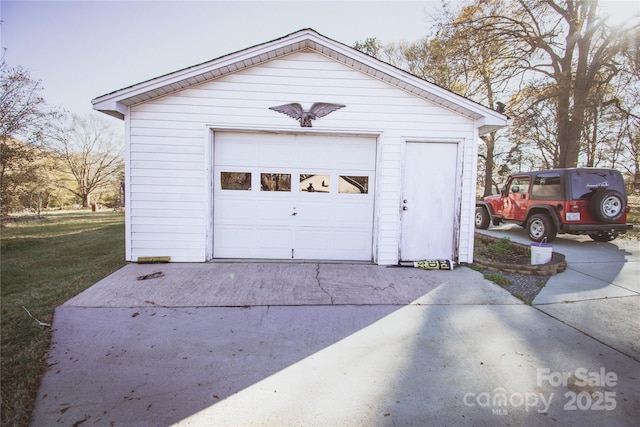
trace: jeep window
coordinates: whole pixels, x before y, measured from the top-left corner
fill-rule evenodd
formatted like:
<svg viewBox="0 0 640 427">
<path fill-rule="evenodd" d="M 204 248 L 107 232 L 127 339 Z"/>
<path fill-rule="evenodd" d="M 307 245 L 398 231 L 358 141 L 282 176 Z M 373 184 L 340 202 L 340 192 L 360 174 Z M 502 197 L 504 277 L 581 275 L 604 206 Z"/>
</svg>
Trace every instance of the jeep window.
<svg viewBox="0 0 640 427">
<path fill-rule="evenodd" d="M 561 182 L 559 173 L 543 173 L 537 175 L 534 179 L 531 195 L 533 199 L 552 200 L 562 200 L 562 191 L 560 183 Z"/>
<path fill-rule="evenodd" d="M 513 178 L 510 184 L 509 193 L 528 193 L 530 181 L 530 177 L 526 176 L 527 177 L 517 177 Z"/>
<path fill-rule="evenodd" d="M 619 191 L 624 191 L 623 184 L 619 173 L 610 173 L 604 170 L 596 170 L 592 171 L 571 171 L 571 183 L 572 195 L 574 199 L 577 199 L 589 197 L 595 191 L 599 189 L 605 189 L 609 188 L 618 190 Z"/>
</svg>

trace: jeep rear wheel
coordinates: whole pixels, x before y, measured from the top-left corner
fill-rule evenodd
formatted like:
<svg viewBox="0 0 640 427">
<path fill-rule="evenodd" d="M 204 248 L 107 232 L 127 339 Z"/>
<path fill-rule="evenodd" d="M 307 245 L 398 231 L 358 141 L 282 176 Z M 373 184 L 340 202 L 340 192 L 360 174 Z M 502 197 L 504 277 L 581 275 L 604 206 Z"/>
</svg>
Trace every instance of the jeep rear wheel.
<svg viewBox="0 0 640 427">
<path fill-rule="evenodd" d="M 554 240 L 557 234 L 555 226 L 549 215 L 540 213 L 538 213 L 531 216 L 527 221 L 526 228 L 530 239 L 536 242 L 541 242 L 543 241 L 550 242 Z"/>
<path fill-rule="evenodd" d="M 597 190 L 592 196 L 589 203 L 589 210 L 591 215 L 596 219 L 603 222 L 612 223 L 618 221 L 623 216 L 625 208 L 624 198 L 620 192 L 613 190 Z"/>
<path fill-rule="evenodd" d="M 479 229 L 488 229 L 490 221 L 490 217 L 488 212 L 486 208 L 482 207 L 476 207 L 475 214 L 475 227 Z"/>
</svg>

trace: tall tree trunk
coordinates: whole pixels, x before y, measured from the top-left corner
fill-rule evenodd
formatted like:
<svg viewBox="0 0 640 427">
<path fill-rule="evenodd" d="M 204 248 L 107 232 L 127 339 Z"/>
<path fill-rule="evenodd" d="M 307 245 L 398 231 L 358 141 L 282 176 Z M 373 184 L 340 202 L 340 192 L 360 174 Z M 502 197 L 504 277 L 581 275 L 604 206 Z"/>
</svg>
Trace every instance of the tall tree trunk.
<svg viewBox="0 0 640 427">
<path fill-rule="evenodd" d="M 484 190 L 483 197 L 487 196 L 492 194 L 493 180 L 492 180 L 494 164 L 494 155 L 496 134 L 493 131 L 485 140 L 487 148 L 486 158 L 485 162 L 484 183 Z"/>
<path fill-rule="evenodd" d="M 562 81 L 559 85 L 557 111 L 556 115 L 557 119 L 557 138 L 559 149 L 559 155 L 557 160 L 554 160 L 554 167 L 568 168 L 577 166 L 581 143 L 582 129 L 584 122 L 587 89 L 583 88 L 584 84 L 576 84 L 573 97 L 571 94 L 571 85 L 570 81 Z"/>
<path fill-rule="evenodd" d="M 573 88 L 572 62 L 575 43 L 575 29 L 571 25 L 567 39 L 567 46 L 563 57 L 558 62 L 555 74 L 555 79 L 557 83 L 557 109 L 556 113 L 557 121 L 557 142 L 559 149 L 558 158 L 554 160 L 554 167 L 561 167 L 559 168 L 571 167 L 571 159 L 569 154 L 571 150 L 574 121 L 572 112 Z"/>
</svg>

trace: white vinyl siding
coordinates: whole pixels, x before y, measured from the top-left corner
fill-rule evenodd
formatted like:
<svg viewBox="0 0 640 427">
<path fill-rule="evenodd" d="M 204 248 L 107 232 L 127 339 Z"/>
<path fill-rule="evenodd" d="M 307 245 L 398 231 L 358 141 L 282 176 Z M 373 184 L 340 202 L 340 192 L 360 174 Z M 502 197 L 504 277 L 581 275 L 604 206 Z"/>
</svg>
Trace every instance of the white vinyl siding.
<svg viewBox="0 0 640 427">
<path fill-rule="evenodd" d="M 475 140 L 477 136 L 474 121 L 315 52 L 301 51 L 130 107 L 129 145 L 130 149 L 130 198 L 128 204 L 131 226 L 131 261 L 143 256 L 171 256 L 172 261 L 205 261 L 207 254 L 210 215 L 208 202 L 211 186 L 210 129 L 269 131 L 377 135 L 378 145 L 374 232 L 374 260 L 381 265 L 397 263 L 402 159 L 403 147 L 406 140 L 447 141 L 463 141 L 461 219 L 459 261 L 470 261 L 473 218 L 471 206 L 475 193 Z M 307 109 L 314 102 L 342 103 L 347 106 L 313 122 L 313 128 L 301 128 L 296 120 L 268 109 L 273 106 L 299 101 Z M 455 179 L 455 171 L 443 171 Z"/>
</svg>

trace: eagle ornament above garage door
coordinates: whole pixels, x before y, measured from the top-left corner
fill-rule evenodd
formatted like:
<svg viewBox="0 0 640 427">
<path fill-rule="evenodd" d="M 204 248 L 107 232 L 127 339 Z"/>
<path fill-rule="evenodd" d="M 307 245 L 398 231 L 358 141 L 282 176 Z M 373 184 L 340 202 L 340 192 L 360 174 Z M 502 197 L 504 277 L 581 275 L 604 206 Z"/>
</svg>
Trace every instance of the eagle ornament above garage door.
<svg viewBox="0 0 640 427">
<path fill-rule="evenodd" d="M 376 138 L 367 137 L 240 132 L 216 132 L 214 136 L 214 179 L 213 190 L 214 258 L 372 260 L 372 253 L 376 151 Z"/>
</svg>

